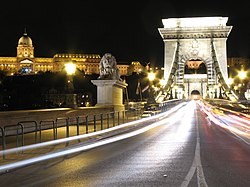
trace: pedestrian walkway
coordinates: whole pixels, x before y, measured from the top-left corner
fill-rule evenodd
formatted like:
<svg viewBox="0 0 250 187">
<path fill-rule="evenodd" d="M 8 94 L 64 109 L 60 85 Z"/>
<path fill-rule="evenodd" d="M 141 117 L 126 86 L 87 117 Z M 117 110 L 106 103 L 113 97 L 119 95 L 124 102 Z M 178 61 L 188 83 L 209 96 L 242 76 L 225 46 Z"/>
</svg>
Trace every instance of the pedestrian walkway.
<svg viewBox="0 0 250 187">
<path fill-rule="evenodd" d="M 86 121 L 84 124 L 83 122 L 78 125 L 74 124 L 66 125 L 56 128 L 50 128 L 44 129 L 40 131 L 25 133 L 23 135 L 19 134 L 5 137 L 5 150 L 10 150 L 14 148 L 22 148 L 22 146 L 36 145 L 40 143 L 50 142 L 54 140 L 61 140 L 79 135 L 87 134 L 120 125 L 127 122 L 133 121 L 140 118 L 140 116 L 132 115 L 127 115 L 126 118 L 106 118 L 102 120 L 91 121 L 86 124 Z M 92 136 L 92 137 L 66 141 L 59 143 L 42 147 L 35 147 L 31 149 L 25 150 L 20 149 L 9 154 L 0 154 L 0 165 L 2 165 L 34 157 L 63 149 L 82 143 L 82 144 L 89 143 L 89 141 L 95 141 L 99 139 L 99 136 Z"/>
</svg>

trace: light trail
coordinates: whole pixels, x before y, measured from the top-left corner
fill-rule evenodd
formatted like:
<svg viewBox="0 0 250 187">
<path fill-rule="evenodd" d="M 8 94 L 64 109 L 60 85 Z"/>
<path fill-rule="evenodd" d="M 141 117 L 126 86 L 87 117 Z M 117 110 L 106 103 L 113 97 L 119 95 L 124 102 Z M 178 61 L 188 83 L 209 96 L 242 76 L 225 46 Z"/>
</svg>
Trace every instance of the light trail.
<svg viewBox="0 0 250 187">
<path fill-rule="evenodd" d="M 230 112 L 231 113 L 237 115 L 243 116 L 249 120 L 250 119 L 250 115 L 249 114 L 241 113 L 242 112 L 233 111 L 229 109 L 224 108 L 220 108 L 221 110 Z"/>
<path fill-rule="evenodd" d="M 245 143 L 250 144 L 249 142 L 245 140 L 245 138 L 249 140 L 250 139 L 249 126 L 248 127 L 249 121 L 242 119 L 238 116 L 237 116 L 230 114 L 226 114 L 222 111 L 224 110 L 218 110 L 220 109 L 213 110 L 211 106 L 209 107 L 207 106 L 203 103 L 199 103 L 201 110 L 207 115 L 209 120 L 213 122 L 215 124 L 223 128 L 228 130 L 233 134 L 245 142 Z"/>
<path fill-rule="evenodd" d="M 237 119 L 233 118 L 230 117 L 232 116 L 221 116 L 220 118 L 224 119 L 224 121 L 225 121 L 230 125 L 232 125 L 236 127 L 240 127 L 246 129 L 244 130 L 249 131 L 250 130 L 250 126 L 248 126 L 248 125 L 243 123 Z"/>
<path fill-rule="evenodd" d="M 22 167 L 33 164 L 39 162 L 67 155 L 91 149 L 108 144 L 125 139 L 141 134 L 149 130 L 172 121 L 173 124 L 173 119 L 169 120 L 171 119 L 165 118 L 167 119 L 161 119 L 161 121 L 156 122 L 152 124 L 137 130 L 125 134 L 119 135 L 92 143 L 93 144 L 83 146 L 81 147 L 73 148 L 66 150 L 37 157 L 13 163 L 0 166 L 0 172 L 8 172 L 8 170 L 16 168 Z M 186 104 L 184 103 L 179 105 L 178 105 L 171 110 L 165 113 L 162 113 L 161 117 L 168 115 L 177 110 L 184 105 Z M 159 114 L 158 116 L 154 116 L 152 117 L 159 118 Z M 176 120 L 178 119 L 175 115 L 174 119 Z"/>
<path fill-rule="evenodd" d="M 248 127 L 250 127 L 250 119 L 249 118 L 245 118 L 238 116 L 230 114 L 227 116 L 231 116 L 230 117 L 235 119 L 241 122 L 245 123 L 249 125 Z"/>
<path fill-rule="evenodd" d="M 178 105 L 169 110 L 163 113 L 158 114 L 154 116 L 151 116 L 147 118 L 143 118 L 135 121 L 125 123 L 118 126 L 113 127 L 99 131 L 81 135 L 64 138 L 36 144 L 32 145 L 22 146 L 23 147 L 14 148 L 6 150 L 0 151 L 0 154 L 7 154 L 19 152 L 32 149 L 40 148 L 42 147 L 54 145 L 71 141 L 80 139 L 87 138 L 103 134 L 111 132 L 122 128 L 131 126 L 142 123 L 143 122 L 148 122 L 152 120 L 158 120 L 163 118 L 174 112 L 186 104 L 187 103 L 182 103 Z"/>
<path fill-rule="evenodd" d="M 168 123 L 163 125 L 159 131 L 160 135 L 157 135 L 157 140 L 152 141 L 137 152 L 133 153 L 133 160 L 128 164 L 123 165 L 121 169 L 116 170 L 112 175 L 113 178 L 119 178 L 123 175 L 122 180 L 125 180 L 131 176 L 136 176 L 142 174 L 140 173 L 145 173 L 146 176 L 148 172 L 148 167 L 144 168 L 140 167 L 146 163 L 141 160 L 143 154 L 143 158 L 154 158 L 149 162 L 151 163 L 145 162 L 151 166 L 149 167 L 156 168 L 160 165 L 165 167 L 163 168 L 171 168 L 172 162 L 168 160 L 178 154 L 182 148 L 186 146 L 189 141 L 190 141 L 192 128 L 194 127 L 194 110 L 196 106 L 194 102 L 191 101 L 184 107 L 179 110 L 175 113 L 168 117 Z M 129 171 L 126 177 L 123 176 L 125 171 Z M 133 166 L 133 170 L 131 170 L 131 166 L 135 163 L 138 163 Z M 170 142 L 175 145 L 174 146 L 170 145 Z M 173 126 L 175 128 L 170 128 Z M 176 145 L 174 143 L 178 142 Z M 136 168 L 140 168 L 139 170 Z"/>
</svg>

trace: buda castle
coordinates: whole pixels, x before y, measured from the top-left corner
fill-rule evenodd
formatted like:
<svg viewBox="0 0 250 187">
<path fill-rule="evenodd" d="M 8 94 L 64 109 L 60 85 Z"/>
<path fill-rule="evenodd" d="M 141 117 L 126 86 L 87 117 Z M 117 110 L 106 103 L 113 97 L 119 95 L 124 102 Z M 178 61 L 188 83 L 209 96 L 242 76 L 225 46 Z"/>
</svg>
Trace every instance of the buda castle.
<svg viewBox="0 0 250 187">
<path fill-rule="evenodd" d="M 85 74 L 99 74 L 99 63 L 102 57 L 98 54 L 55 54 L 52 58 L 34 57 L 34 47 L 31 38 L 27 35 L 26 30 L 22 37 L 18 40 L 17 53 L 16 57 L 0 57 L 0 71 L 6 71 L 8 75 L 22 75 L 35 74 L 48 71 L 54 72 L 58 72 L 63 70 L 66 63 L 71 62 L 75 64 L 77 69 L 85 72 Z M 121 75 L 127 75 L 129 64 L 116 64 L 119 70 Z M 136 64 L 140 66 L 140 62 Z"/>
</svg>

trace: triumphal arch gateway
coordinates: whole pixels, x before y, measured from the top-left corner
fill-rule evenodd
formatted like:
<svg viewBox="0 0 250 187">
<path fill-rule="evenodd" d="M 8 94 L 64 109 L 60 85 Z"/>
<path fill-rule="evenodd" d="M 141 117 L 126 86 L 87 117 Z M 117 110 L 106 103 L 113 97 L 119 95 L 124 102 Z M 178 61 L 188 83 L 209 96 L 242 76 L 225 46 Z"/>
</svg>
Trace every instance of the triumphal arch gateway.
<svg viewBox="0 0 250 187">
<path fill-rule="evenodd" d="M 232 92 L 228 83 L 227 57 L 226 44 L 227 38 L 233 26 L 228 26 L 226 25 L 228 18 L 226 17 L 195 17 L 193 18 L 171 18 L 162 20 L 164 28 L 159 28 L 159 32 L 163 39 L 165 48 L 164 56 L 164 77 L 166 81 L 165 89 L 167 94 L 180 99 L 189 97 L 192 91 L 198 91 L 203 98 L 228 98 L 234 100 L 238 97 Z"/>
</svg>

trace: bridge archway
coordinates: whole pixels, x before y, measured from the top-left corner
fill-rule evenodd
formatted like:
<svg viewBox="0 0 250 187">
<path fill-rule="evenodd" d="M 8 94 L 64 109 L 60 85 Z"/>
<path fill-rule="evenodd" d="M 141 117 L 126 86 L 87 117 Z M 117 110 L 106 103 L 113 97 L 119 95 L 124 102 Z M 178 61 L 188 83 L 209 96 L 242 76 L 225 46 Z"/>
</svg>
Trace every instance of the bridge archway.
<svg viewBox="0 0 250 187">
<path fill-rule="evenodd" d="M 159 31 L 163 39 L 165 51 L 164 58 L 164 77 L 166 81 L 165 91 L 171 94 L 167 95 L 175 95 L 178 99 L 188 98 L 191 93 L 190 90 L 195 89 L 200 90 L 201 96 L 203 98 L 214 98 L 219 94 L 218 85 L 220 85 L 220 91 L 223 90 L 224 97 L 233 100 L 237 99 L 237 96 L 231 91 L 230 87 L 227 83 L 228 76 L 227 67 L 226 40 L 233 26 L 226 26 L 227 17 L 198 17 L 194 18 L 171 18 L 162 20 L 164 28 L 159 28 Z M 193 73 L 192 75 L 187 73 L 186 65 L 194 63 L 194 61 L 197 61 L 204 66 L 206 72 L 200 73 Z"/>
<path fill-rule="evenodd" d="M 207 72 L 206 64 L 201 60 L 197 59 L 196 60 L 192 59 L 190 60 L 185 63 L 185 71 L 184 69 L 185 74 L 206 74 Z"/>
<path fill-rule="evenodd" d="M 201 95 L 199 91 L 197 90 L 192 90 L 190 95 L 189 98 L 190 99 L 197 100 L 201 98 Z"/>
</svg>

